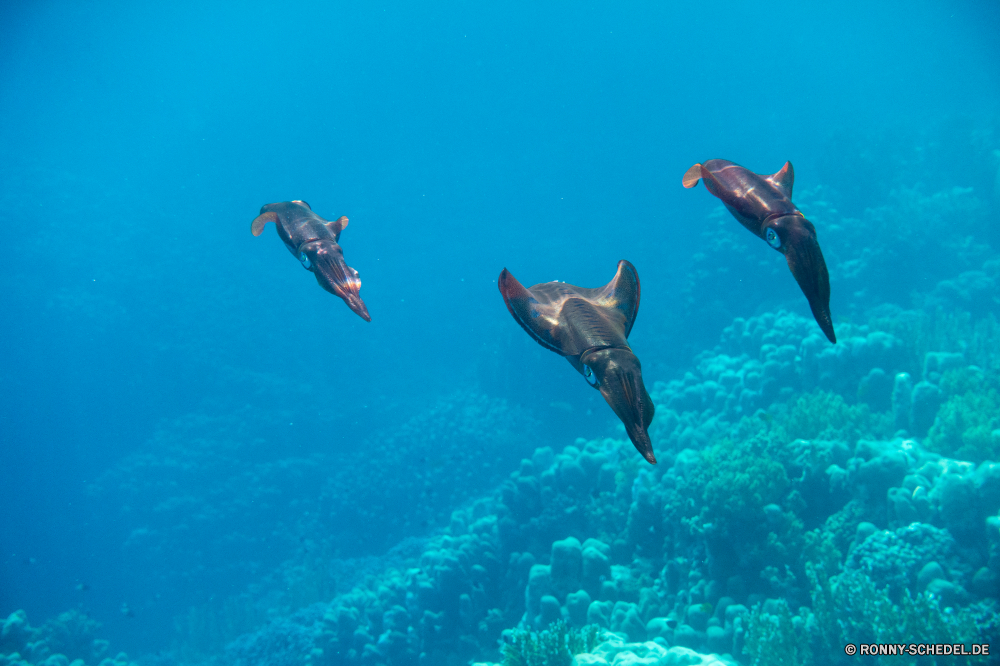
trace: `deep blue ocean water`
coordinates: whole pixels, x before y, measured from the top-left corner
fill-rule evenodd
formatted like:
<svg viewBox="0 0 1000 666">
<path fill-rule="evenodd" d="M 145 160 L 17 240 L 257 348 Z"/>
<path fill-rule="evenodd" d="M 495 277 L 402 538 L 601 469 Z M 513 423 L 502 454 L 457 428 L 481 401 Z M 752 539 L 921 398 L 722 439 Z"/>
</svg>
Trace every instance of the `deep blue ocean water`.
<svg viewBox="0 0 1000 666">
<path fill-rule="evenodd" d="M 221 423 L 261 442 L 261 460 L 322 455 L 364 460 L 363 445 L 386 438 L 444 398 L 474 394 L 499 399 L 533 419 L 532 437 L 560 444 L 616 433 L 614 414 L 559 358 L 536 345 L 510 320 L 495 283 L 504 266 L 526 285 L 557 279 L 588 287 L 605 284 L 621 258 L 634 263 L 642 281 L 642 306 L 631 340 L 649 382 L 672 379 L 733 320 L 782 307 L 808 317 L 808 309 L 791 277 L 737 292 L 720 280 L 713 303 L 690 303 L 682 291 L 698 253 L 706 217 L 720 206 L 707 192 L 682 190 L 680 177 L 692 163 L 722 156 L 765 174 L 794 161 L 797 191 L 822 186 L 836 193 L 840 214 L 853 219 L 917 183 L 929 193 L 970 186 L 997 213 L 997 163 L 982 160 L 1000 109 L 1000 9 L 996 2 L 713 3 L 235 3 L 6 2 L 0 12 L 0 197 L 4 219 L 0 261 L 0 617 L 24 608 L 34 624 L 78 606 L 103 623 L 102 635 L 132 654 L 169 649 L 177 617 L 196 605 L 238 593 L 293 555 L 296 547 L 279 538 L 257 553 L 218 545 L 228 536 L 195 526 L 154 557 L 137 545 L 158 510 L 193 516 L 205 511 L 206 486 L 242 487 L 254 481 L 226 479 L 224 463 L 190 490 L 190 507 L 133 507 L 147 495 L 119 489 L 173 481 L 124 460 Z M 348 263 L 359 271 L 372 323 L 363 322 L 296 265 L 269 227 L 259 239 L 248 228 L 263 203 L 305 198 L 326 219 L 351 218 L 340 240 Z M 258 533 L 258 545 L 282 519 L 239 503 L 211 525 Z M 339 558 L 379 555 L 392 544 L 351 538 L 338 546 Z M 863 306 L 833 283 L 834 322 Z M 362 529 L 343 516 L 325 521 L 326 538 Z M 728 229 L 752 253 L 767 250 L 730 219 Z M 849 235 L 859 254 L 877 234 L 859 224 Z M 439 523 L 430 517 L 392 534 L 420 536 Z M 399 463 L 383 452 L 347 474 Z M 312 491 L 288 482 L 289 506 Z M 413 506 L 373 506 L 406 519 Z M 225 575 L 211 573 L 222 557 L 231 559 Z M 894 300 L 908 306 L 908 288 Z"/>
</svg>

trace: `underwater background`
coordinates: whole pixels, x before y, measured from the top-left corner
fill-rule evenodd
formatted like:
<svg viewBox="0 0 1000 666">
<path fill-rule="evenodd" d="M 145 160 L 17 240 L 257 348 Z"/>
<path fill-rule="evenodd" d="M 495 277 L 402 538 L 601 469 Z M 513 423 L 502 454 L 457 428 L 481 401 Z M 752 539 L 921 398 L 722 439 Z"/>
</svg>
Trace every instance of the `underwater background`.
<svg viewBox="0 0 1000 666">
<path fill-rule="evenodd" d="M 1000 6 L 995 2 L 793 3 L 142 3 L 4 2 L 0 46 L 0 336 L 0 665 L 95 666 L 138 664 L 570 664 L 626 664 L 875 663 L 877 658 L 844 655 L 846 643 L 1000 643 Z M 495 280 L 505 266 L 527 286 L 556 279 L 591 288 L 608 283 L 620 258 L 636 265 L 643 298 L 630 338 L 657 410 L 650 432 L 659 465 L 643 462 L 607 404 L 561 359 L 529 339 L 506 311 Z M 837 345 L 826 342 L 782 258 L 741 228 L 716 198 L 679 183 L 689 165 L 721 157 L 766 174 L 795 163 L 795 203 L 815 225 L 829 267 Z M 254 239 L 248 228 L 262 204 L 303 198 L 325 219 L 351 218 L 340 240 L 373 319 L 366 324 L 295 265 L 271 229 Z M 975 663 L 983 657 L 938 657 L 938 663 Z"/>
</svg>

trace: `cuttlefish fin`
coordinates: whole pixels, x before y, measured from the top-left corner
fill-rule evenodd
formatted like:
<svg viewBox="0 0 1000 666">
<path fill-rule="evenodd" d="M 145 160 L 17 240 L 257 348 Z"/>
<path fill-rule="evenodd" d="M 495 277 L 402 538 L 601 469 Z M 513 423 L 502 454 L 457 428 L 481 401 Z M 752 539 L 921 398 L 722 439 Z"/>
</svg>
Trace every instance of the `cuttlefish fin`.
<svg viewBox="0 0 1000 666">
<path fill-rule="evenodd" d="M 260 236 L 263 232 L 265 225 L 270 222 L 278 223 L 278 215 L 274 212 L 267 212 L 260 215 L 253 220 L 251 229 L 253 236 Z"/>
<path fill-rule="evenodd" d="M 509 311 L 523 329 L 542 346 L 561 355 L 566 355 L 552 336 L 552 329 L 559 324 L 554 318 L 546 317 L 539 306 L 539 302 L 532 295 L 505 267 L 498 280 L 498 285 Z"/>
<path fill-rule="evenodd" d="M 622 259 L 618 264 L 618 270 L 609 283 L 596 289 L 578 289 L 581 295 L 590 301 L 594 306 L 603 310 L 614 319 L 616 324 L 622 326 L 622 334 L 627 338 L 635 321 L 635 317 L 639 312 L 639 275 L 632 264 Z"/>
<path fill-rule="evenodd" d="M 685 188 L 691 188 L 695 187 L 700 179 L 704 180 L 705 186 L 713 195 L 725 201 L 723 193 L 725 189 L 710 169 L 704 167 L 700 164 L 695 164 L 685 173 L 682 179 L 682 183 Z"/>
<path fill-rule="evenodd" d="M 786 161 L 782 169 L 772 175 L 766 177 L 765 180 L 773 186 L 787 198 L 791 200 L 794 181 L 794 171 L 790 161 Z"/>
<path fill-rule="evenodd" d="M 595 291 L 604 292 L 599 296 L 595 295 L 594 302 L 597 306 L 616 310 L 623 318 L 624 337 L 628 337 L 637 315 L 641 295 L 640 284 L 636 269 L 631 263 L 625 260 L 619 260 L 616 276 L 603 288 Z"/>
<path fill-rule="evenodd" d="M 695 187 L 700 179 L 703 177 L 702 170 L 702 166 L 700 163 L 696 163 L 686 171 L 682 179 L 682 183 L 684 187 L 689 189 Z"/>
<path fill-rule="evenodd" d="M 341 233 L 348 225 L 349 220 L 346 216 L 342 216 L 336 220 L 326 222 L 325 226 L 328 228 L 338 242 Z"/>
</svg>

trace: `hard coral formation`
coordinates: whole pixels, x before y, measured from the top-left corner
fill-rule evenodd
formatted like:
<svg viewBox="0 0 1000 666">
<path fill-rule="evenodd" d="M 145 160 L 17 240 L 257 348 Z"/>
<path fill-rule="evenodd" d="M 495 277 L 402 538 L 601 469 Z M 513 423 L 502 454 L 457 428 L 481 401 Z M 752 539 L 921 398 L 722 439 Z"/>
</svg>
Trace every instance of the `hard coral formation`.
<svg viewBox="0 0 1000 666">
<path fill-rule="evenodd" d="M 940 410 L 928 436 L 928 447 L 947 455 L 974 462 L 1000 459 L 1000 378 L 993 374 L 987 375 L 975 366 L 965 367 L 960 361 L 950 370 L 946 370 L 941 379 L 941 389 L 948 400 Z"/>
<path fill-rule="evenodd" d="M 657 407 L 657 415 L 651 427 L 657 447 L 699 448 L 724 431 L 742 416 L 746 416 L 777 401 L 786 401 L 804 391 L 824 390 L 851 397 L 852 403 L 860 393 L 870 409 L 886 409 L 891 401 L 892 389 L 889 381 L 881 378 L 906 369 L 907 359 L 900 341 L 891 334 L 862 327 L 844 330 L 837 345 L 830 345 L 815 330 L 811 320 L 781 311 L 746 320 L 738 319 L 724 330 L 720 345 L 710 352 L 704 352 L 697 357 L 697 374 L 688 371 L 682 380 L 655 383 L 652 395 Z"/>
<path fill-rule="evenodd" d="M 941 456 L 908 433 L 927 405 L 920 384 L 932 385 L 944 395 L 960 394 L 969 384 L 967 358 L 954 352 L 925 354 L 920 367 L 901 349 L 896 336 L 874 328 L 844 327 L 844 346 L 822 346 L 803 318 L 783 313 L 733 323 L 714 352 L 700 355 L 697 371 L 654 389 L 658 415 L 652 429 L 662 464 L 641 467 L 626 439 L 577 440 L 560 451 L 538 446 L 492 494 L 452 513 L 444 534 L 427 539 L 391 569 L 326 602 L 271 624 L 228 646 L 228 662 L 249 663 L 263 646 L 283 635 L 290 651 L 317 664 L 446 664 L 502 657 L 499 644 L 540 645 L 541 636 L 568 636 L 595 626 L 605 633 L 604 645 L 574 657 L 576 663 L 838 663 L 829 647 L 849 638 L 866 638 L 863 626 L 888 626 L 903 612 L 911 629 L 952 630 L 957 640 L 997 636 L 997 589 L 1000 578 L 1000 472 L 993 462 L 974 464 Z M 830 617 L 853 617 L 838 635 Z"/>
<path fill-rule="evenodd" d="M 947 530 L 917 522 L 893 530 L 880 530 L 869 535 L 853 549 L 844 566 L 845 571 L 858 571 L 863 573 L 880 589 L 886 589 L 897 601 L 907 589 L 915 589 L 919 581 L 925 586 L 930 580 L 923 580 L 928 571 L 935 571 L 934 578 L 947 579 L 960 579 L 969 573 L 956 568 L 946 575 L 941 564 L 948 566 L 956 562 L 954 554 L 955 542 Z"/>
<path fill-rule="evenodd" d="M 677 646 L 669 648 L 653 641 L 631 643 L 612 635 L 605 641 L 599 644 L 591 653 L 577 655 L 572 662 L 572 666 L 736 666 L 732 659 L 716 655 L 703 655 L 684 647 Z"/>
<path fill-rule="evenodd" d="M 179 601 L 186 605 L 203 598 L 197 591 L 219 585 L 241 589 L 291 559 L 306 570 L 307 585 L 289 584 L 273 604 L 287 613 L 307 603 L 330 598 L 338 583 L 323 563 L 312 564 L 318 552 L 328 558 L 352 558 L 383 552 L 393 543 L 447 525 L 453 508 L 481 495 L 484 485 L 497 486 L 504 473 L 535 448 L 534 421 L 523 410 L 477 393 L 457 393 L 432 405 L 397 428 L 345 446 L 331 447 L 328 435 L 304 440 L 288 415 L 247 407 L 222 418 L 195 414 L 165 424 L 140 453 L 129 456 L 92 485 L 91 491 L 117 520 L 106 529 L 121 536 L 124 548 L 137 565 L 125 571 L 143 573 L 129 587 L 165 595 L 189 593 Z M 233 631 L 205 631 L 214 650 L 267 614 L 250 613 L 247 622 L 232 621 Z M 400 506 L 414 508 L 405 514 L 393 509 Z"/>
<path fill-rule="evenodd" d="M 0 666 L 101 666 L 136 666 L 124 652 L 111 659 L 103 656 L 108 652 L 108 641 L 94 637 L 101 625 L 81 611 L 73 609 L 47 621 L 41 627 L 33 627 L 28 623 L 27 614 L 22 609 L 11 613 L 0 625 Z"/>
</svg>

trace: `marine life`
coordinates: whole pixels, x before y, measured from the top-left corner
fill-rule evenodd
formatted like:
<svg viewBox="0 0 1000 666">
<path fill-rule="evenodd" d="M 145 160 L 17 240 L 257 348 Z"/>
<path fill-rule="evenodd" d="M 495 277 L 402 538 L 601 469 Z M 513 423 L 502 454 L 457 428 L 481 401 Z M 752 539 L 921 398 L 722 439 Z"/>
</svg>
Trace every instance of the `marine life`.
<svg viewBox="0 0 1000 666">
<path fill-rule="evenodd" d="M 621 260 L 615 276 L 606 286 L 598 288 L 583 288 L 559 282 L 537 284 L 527 289 L 505 268 L 500 275 L 498 285 L 509 311 L 524 330 L 542 346 L 565 357 L 590 385 L 599 391 L 623 423 L 632 443 L 649 463 L 657 463 L 647 429 L 653 419 L 654 406 L 642 381 L 641 364 L 627 343 L 638 309 L 640 297 L 640 285 L 636 270 L 629 261 Z"/>
<path fill-rule="evenodd" d="M 830 295 L 829 276 L 823 255 L 817 240 L 815 227 L 794 205 L 791 200 L 794 177 L 793 166 L 789 161 L 774 175 L 759 175 L 726 160 L 714 159 L 701 164 L 694 164 L 684 175 L 682 181 L 684 188 L 694 188 L 700 180 L 704 180 L 706 188 L 719 199 L 740 223 L 785 256 L 788 266 L 808 301 L 814 318 L 826 336 L 832 343 L 836 342 L 829 305 Z"/>
<path fill-rule="evenodd" d="M 357 271 L 346 264 L 339 243 L 341 233 L 348 225 L 348 218 L 344 216 L 332 221 L 328 221 L 314 213 L 307 202 L 299 200 L 267 204 L 262 207 L 258 216 L 253 220 L 251 229 L 254 236 L 260 236 L 268 222 L 274 222 L 280 237 L 288 249 L 305 268 L 314 274 L 320 286 L 327 291 L 343 299 L 351 309 L 366 321 L 372 321 L 367 309 L 359 294 L 361 284 Z"/>
</svg>

